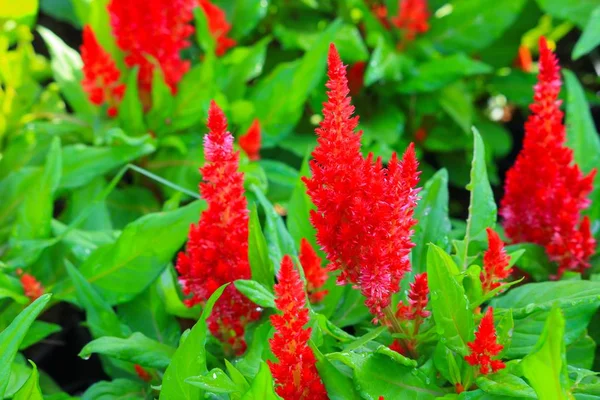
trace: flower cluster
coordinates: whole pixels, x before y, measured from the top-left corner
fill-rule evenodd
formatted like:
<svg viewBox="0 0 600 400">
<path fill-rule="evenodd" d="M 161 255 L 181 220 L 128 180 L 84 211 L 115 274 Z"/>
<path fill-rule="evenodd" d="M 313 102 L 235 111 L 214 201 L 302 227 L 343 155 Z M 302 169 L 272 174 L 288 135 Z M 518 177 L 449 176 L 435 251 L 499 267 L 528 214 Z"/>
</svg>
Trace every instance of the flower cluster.
<svg viewBox="0 0 600 400">
<path fill-rule="evenodd" d="M 239 145 L 244 151 L 247 155 L 250 160 L 255 161 L 260 159 L 261 137 L 261 130 L 259 120 L 255 119 L 252 123 L 247 132 L 239 137 Z"/>
<path fill-rule="evenodd" d="M 427 318 L 431 313 L 425 309 L 428 303 L 429 287 L 428 289 L 427 273 L 422 273 L 415 276 L 413 283 L 410 284 L 410 289 L 408 295 L 408 305 L 404 304 L 400 301 L 396 314 L 397 317 L 403 320 L 414 320 L 420 318 Z"/>
<path fill-rule="evenodd" d="M 540 40 L 540 57 L 538 81 L 534 89 L 534 102 L 530 107 L 532 112 L 525 125 L 525 136 L 522 150 L 513 166 L 506 175 L 505 188 L 505 195 L 502 200 L 500 212 L 504 219 L 503 224 L 507 236 L 513 243 L 529 242 L 544 246 L 550 259 L 558 264 L 559 276 L 566 270 L 582 270 L 589 267 L 589 257 L 594 253 L 595 243 L 590 231 L 590 224 L 587 217 L 582 218 L 581 213 L 589 204 L 588 195 L 591 191 L 595 170 L 586 176 L 583 175 L 578 165 L 573 162 L 573 151 L 565 146 L 566 137 L 558 97 L 561 85 L 560 70 L 556 56 L 549 49 L 543 36 Z"/>
<path fill-rule="evenodd" d="M 500 281 L 507 278 L 513 270 L 509 268 L 510 258 L 506 253 L 504 246 L 504 244 L 496 232 L 490 228 L 486 229 L 488 240 L 488 250 L 485 251 L 483 261 L 483 267 L 481 275 L 482 288 L 484 293 L 488 293 L 501 285 Z"/>
<path fill-rule="evenodd" d="M 216 42 L 216 47 L 215 52 L 217 56 L 221 56 L 225 54 L 228 49 L 236 45 L 236 40 L 226 37 L 231 29 L 231 25 L 227 21 L 225 12 L 220 8 L 212 3 L 208 0 L 199 0 L 199 4 L 203 11 L 208 22 L 208 27 L 211 34 Z"/>
<path fill-rule="evenodd" d="M 478 329 L 475 335 L 475 340 L 467 344 L 470 350 L 470 354 L 464 357 L 467 362 L 472 366 L 479 366 L 479 372 L 482 374 L 487 374 L 491 371 L 496 372 L 501 369 L 505 368 L 505 364 L 500 360 L 492 360 L 502 351 L 503 346 L 497 342 L 496 331 L 493 318 L 493 309 L 489 306 L 481 321 Z"/>
<path fill-rule="evenodd" d="M 326 290 L 320 290 L 327 280 L 328 276 L 327 270 L 321 266 L 321 259 L 306 238 L 302 238 L 300 246 L 299 259 L 302 267 L 304 271 L 307 283 L 307 290 L 311 303 L 318 303 L 323 299 L 327 292 Z"/>
<path fill-rule="evenodd" d="M 429 23 L 428 25 L 429 13 L 426 0 L 400 0 L 398 14 L 390 19 L 392 24 L 401 30 L 404 36 L 403 39 L 406 42 L 410 42 L 414 40 L 418 34 L 426 33 L 429 29 Z"/>
<path fill-rule="evenodd" d="M 390 305 L 392 295 L 398 291 L 400 280 L 410 268 L 409 254 L 412 247 L 411 237 L 414 224 L 413 214 L 417 199 L 418 165 L 413 145 L 409 146 L 401 161 L 393 154 L 387 168 L 383 168 L 381 158 L 374 161 L 371 153 L 365 160 L 360 151 L 361 132 L 355 132 L 359 117 L 352 117 L 354 109 L 350 101 L 345 68 L 334 45 L 332 45 L 328 56 L 328 99 L 323 108 L 324 118 L 316 132 L 318 136 L 318 144 L 312 154 L 311 169 L 313 178 L 303 178 L 309 195 L 317 208 L 311 212 L 311 221 L 317 232 L 317 241 L 325 252 L 332 269 L 342 271 L 337 282 L 342 283 L 348 281 L 359 287 L 366 298 L 366 304 L 376 319 L 383 317 L 383 310 Z"/>
<path fill-rule="evenodd" d="M 40 282 L 32 275 L 27 273 L 23 273 L 20 269 L 16 272 L 20 275 L 20 280 L 24 293 L 24 295 L 28 297 L 32 302 L 44 294 L 44 288 Z"/>
<path fill-rule="evenodd" d="M 208 208 L 202 213 L 199 223 L 191 226 L 186 251 L 179 254 L 177 266 L 184 294 L 193 296 L 185 302 L 189 306 L 206 301 L 215 290 L 224 284 L 239 279 L 249 279 L 251 274 L 248 259 L 248 218 L 247 203 L 244 195 L 243 174 L 238 171 L 239 153 L 233 151 L 233 137 L 227 130 L 227 122 L 225 116 L 213 101 L 210 106 L 207 125 L 210 130 L 204 139 L 204 144 L 206 164 L 200 169 L 204 180 L 200 185 L 200 192 L 208 204 Z M 234 285 L 229 285 L 216 304 L 208 322 L 210 330 L 217 338 L 230 345 L 233 351 L 239 354 L 245 350 L 244 329 L 247 323 L 258 318 L 259 313 L 255 305 L 238 291 Z"/>
<path fill-rule="evenodd" d="M 139 66 L 138 80 L 140 89 L 140 95 L 145 106 L 149 107 L 153 75 L 156 67 L 160 67 L 164 76 L 165 81 L 174 93 L 181 78 L 190 69 L 190 62 L 182 59 L 180 52 L 190 46 L 189 37 L 194 30 L 191 24 L 195 0 L 111 0 L 108 7 L 112 29 L 117 45 L 125 54 L 125 62 L 128 67 Z"/>
<path fill-rule="evenodd" d="M 83 63 L 83 74 L 82 87 L 88 95 L 89 100 L 96 105 L 108 104 L 107 115 L 114 118 L 117 114 L 117 107 L 123 97 L 125 89 L 125 85 L 120 82 L 120 72 L 110 54 L 102 48 L 90 26 L 86 25 L 83 30 L 83 42 L 80 49 Z"/>
<path fill-rule="evenodd" d="M 271 316 L 271 321 L 276 331 L 270 342 L 270 346 L 273 353 L 277 358 L 278 362 L 267 361 L 275 381 L 277 394 L 285 400 L 313 400 L 328 399 L 327 393 L 316 368 L 316 362 L 314 354 L 308 344 L 312 329 L 303 327 L 309 322 L 308 310 L 306 306 L 305 294 L 299 273 L 294 269 L 292 259 L 286 254 L 282 260 L 275 291 L 276 297 L 275 303 L 277 308 L 281 313 Z"/>
</svg>

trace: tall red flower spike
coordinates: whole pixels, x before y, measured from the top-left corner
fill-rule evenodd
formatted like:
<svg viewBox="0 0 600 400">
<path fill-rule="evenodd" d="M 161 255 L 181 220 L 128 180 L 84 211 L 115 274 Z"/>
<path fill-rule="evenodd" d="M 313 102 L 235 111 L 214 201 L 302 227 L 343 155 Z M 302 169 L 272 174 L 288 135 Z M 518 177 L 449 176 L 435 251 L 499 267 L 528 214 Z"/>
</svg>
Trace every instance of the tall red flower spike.
<svg viewBox="0 0 600 400">
<path fill-rule="evenodd" d="M 408 295 L 408 305 L 406 305 L 401 302 L 398 307 L 396 314 L 398 318 L 405 320 L 414 320 L 418 318 L 427 318 L 431 313 L 425 309 L 428 303 L 429 287 L 428 289 L 427 273 L 416 274 L 413 283 L 410 284 L 410 289 Z"/>
<path fill-rule="evenodd" d="M 190 62 L 182 59 L 180 55 L 181 51 L 189 47 L 191 43 L 188 39 L 194 30 L 191 24 L 195 0 L 111 0 L 108 6 L 112 31 L 118 46 L 125 54 L 125 62 L 128 67 L 139 66 L 138 82 L 140 90 L 140 94 L 145 106 L 149 106 L 153 75 L 155 68 L 160 66 L 166 82 L 171 89 L 172 93 L 176 92 L 177 84 L 190 67 Z"/>
<path fill-rule="evenodd" d="M 207 125 L 210 131 L 204 138 L 204 144 L 206 164 L 200 169 L 204 180 L 200 185 L 200 193 L 209 206 L 202 213 L 199 223 L 191 226 L 186 251 L 179 254 L 176 267 L 180 275 L 179 279 L 185 295 L 193 295 L 185 302 L 189 306 L 205 302 L 216 289 L 226 283 L 239 279 L 249 279 L 251 275 L 248 259 L 248 214 L 246 198 L 244 197 L 243 174 L 238 171 L 239 161 L 239 153 L 233 151 L 233 137 L 227 130 L 227 122 L 224 114 L 213 101 L 210 106 Z M 229 285 L 217 302 L 208 321 L 209 327 L 214 336 L 229 344 L 234 352 L 241 354 L 245 350 L 244 329 L 247 323 L 261 316 L 255 305 L 238 291 L 234 285 Z"/>
<path fill-rule="evenodd" d="M 309 320 L 303 285 L 298 272 L 294 269 L 292 259 L 286 254 L 282 260 L 278 278 L 278 282 L 275 286 L 275 303 L 277 308 L 282 314 L 271 315 L 271 320 L 276 332 L 270 342 L 271 350 L 278 360 L 276 363 L 267 361 L 276 384 L 276 393 L 285 400 L 313 400 L 328 399 L 327 393 L 316 368 L 316 362 L 314 354 L 308 344 L 311 333 L 311 328 L 304 328 Z"/>
<path fill-rule="evenodd" d="M 323 268 L 321 264 L 321 259 L 308 241 L 304 238 L 301 239 L 299 257 L 300 263 L 304 271 L 307 283 L 307 290 L 311 303 L 318 303 L 323 299 L 327 292 L 326 290 L 320 290 L 326 282 L 328 277 L 327 269 Z"/>
<path fill-rule="evenodd" d="M 430 15 L 428 9 L 427 0 L 399 0 L 399 8 L 397 16 L 391 18 L 391 20 L 393 25 L 403 31 L 404 35 L 403 40 L 407 42 L 413 41 L 417 35 L 427 32 L 429 28 L 428 20 Z"/>
<path fill-rule="evenodd" d="M 411 241 L 412 228 L 416 222 L 412 217 L 417 198 L 418 166 L 413 144 L 408 147 L 401 161 L 393 154 L 387 168 L 383 168 L 381 158 L 374 162 L 372 154 L 365 159 L 360 152 L 362 132 L 355 132 L 359 117 L 352 117 L 354 108 L 350 103 L 349 92 L 344 66 L 334 45 L 331 45 L 328 60 L 328 100 L 324 105 L 323 113 L 324 118 L 316 132 L 318 136 L 318 144 L 313 153 L 311 164 L 312 178 L 303 178 L 316 209 L 311 212 L 311 221 L 317 232 L 317 241 L 326 253 L 332 269 L 341 270 L 338 283 L 350 282 L 358 287 L 366 298 L 366 304 L 376 318 L 383 317 L 383 311 L 390 303 L 392 294 L 398 292 L 400 280 L 410 268 L 409 253 L 414 245 Z"/>
<path fill-rule="evenodd" d="M 558 97 L 561 85 L 560 70 L 556 56 L 549 49 L 543 36 L 540 40 L 540 70 L 538 76 L 538 82 L 534 88 L 534 102 L 530 107 L 532 112 L 525 125 L 525 135 L 523 147 L 513 167 L 507 172 L 505 184 L 505 195 L 502 200 L 500 212 L 504 219 L 503 224 L 507 237 L 514 243 L 529 242 L 544 246 L 550 259 L 558 264 L 559 277 L 565 270 L 574 270 L 581 271 L 589 267 L 589 258 L 594 252 L 596 242 L 591 234 L 588 217 L 582 219 L 581 212 L 591 203 L 587 197 L 591 190 L 596 169 L 584 177 L 578 165 L 573 162 L 573 151 L 565 146 L 566 137 Z"/>
<path fill-rule="evenodd" d="M 42 285 L 34 276 L 27 273 L 22 273 L 20 276 L 20 280 L 24 293 L 32 302 L 44 294 L 44 289 Z"/>
<path fill-rule="evenodd" d="M 485 314 L 480 323 L 478 330 L 475 335 L 475 340 L 467 344 L 470 349 L 470 354 L 464 357 L 467 362 L 473 366 L 479 366 L 479 372 L 482 374 L 487 374 L 491 371 L 496 372 L 501 369 L 505 368 L 505 364 L 499 360 L 492 360 L 492 358 L 498 355 L 502 351 L 503 346 L 497 343 L 496 330 L 494 326 L 493 313 L 492 307 L 488 307 Z"/>
<path fill-rule="evenodd" d="M 84 90 L 87 94 L 90 101 L 97 106 L 107 103 L 108 107 L 107 112 L 108 116 L 113 117 L 117 116 L 117 107 L 123 97 L 125 89 L 125 85 L 120 83 L 120 72 L 110 54 L 102 48 L 90 26 L 86 25 L 83 29 L 83 43 L 80 49 L 83 63 L 83 76 L 82 85 Z"/>
<path fill-rule="evenodd" d="M 487 293 L 501 285 L 500 281 L 507 278 L 513 270 L 509 268 L 510 258 L 507 254 L 502 241 L 496 232 L 490 228 L 486 229 L 488 240 L 488 250 L 484 251 L 483 266 L 481 276 L 481 280 L 484 293 Z"/>
<path fill-rule="evenodd" d="M 255 119 L 252 123 L 247 132 L 239 137 L 239 144 L 240 146 L 248 156 L 249 160 L 255 161 L 260 159 L 261 137 L 261 130 L 259 120 Z"/>
<path fill-rule="evenodd" d="M 208 0 L 199 0 L 199 4 L 206 16 L 209 30 L 216 42 L 216 49 L 215 51 L 217 56 L 221 56 L 225 54 L 228 49 L 236 45 L 236 40 L 226 37 L 231 29 L 231 25 L 227 21 L 225 12 L 217 6 L 213 4 Z"/>
</svg>

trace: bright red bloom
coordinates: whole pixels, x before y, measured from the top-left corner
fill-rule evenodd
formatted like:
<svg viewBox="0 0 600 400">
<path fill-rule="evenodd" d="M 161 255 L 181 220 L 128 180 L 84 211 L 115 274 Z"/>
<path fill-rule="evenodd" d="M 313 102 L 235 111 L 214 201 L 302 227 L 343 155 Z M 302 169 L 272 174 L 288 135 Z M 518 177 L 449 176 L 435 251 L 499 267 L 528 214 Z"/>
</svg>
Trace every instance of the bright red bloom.
<svg viewBox="0 0 600 400">
<path fill-rule="evenodd" d="M 239 137 L 239 144 L 240 146 L 248 156 L 249 159 L 253 161 L 260 159 L 261 137 L 261 130 L 259 120 L 255 119 L 252 123 L 247 132 Z"/>
<path fill-rule="evenodd" d="M 494 324 L 492 307 L 488 307 L 485 314 L 480 323 L 478 330 L 475 335 L 475 340 L 467 344 L 470 349 L 470 354 L 464 357 L 467 362 L 473 366 L 479 365 L 479 372 L 482 374 L 487 374 L 491 371 L 496 372 L 501 369 L 505 368 L 505 364 L 499 360 L 491 360 L 502 351 L 503 347 L 497 341 L 496 330 Z"/>
<path fill-rule="evenodd" d="M 596 169 L 585 177 L 578 165 L 573 162 L 573 151 L 565 146 L 566 137 L 558 97 L 561 85 L 560 70 L 556 56 L 549 49 L 543 36 L 540 40 L 540 70 L 537 84 L 534 88 L 534 102 L 530 107 L 532 112 L 525 125 L 525 135 L 523 147 L 515 163 L 506 175 L 505 188 L 505 195 L 502 200 L 500 212 L 504 219 L 503 224 L 507 237 L 514 243 L 529 242 L 544 246 L 550 259 L 558 264 L 559 277 L 565 270 L 583 270 L 589 267 L 589 257 L 594 253 L 595 241 L 591 234 L 588 217 L 581 218 L 582 211 L 591 203 L 587 197 L 591 190 Z"/>
<path fill-rule="evenodd" d="M 269 342 L 273 353 L 278 359 L 277 363 L 267 361 L 276 384 L 276 393 L 285 400 L 311 400 L 328 399 L 327 393 L 316 368 L 316 362 L 314 354 L 308 344 L 311 333 L 311 328 L 304 328 L 309 320 L 308 310 L 302 281 L 298 272 L 293 266 L 292 259 L 286 254 L 282 260 L 275 291 L 276 297 L 275 303 L 277 308 L 282 314 L 271 315 L 271 322 L 275 329 L 275 334 Z"/>
<path fill-rule="evenodd" d="M 425 310 L 428 303 L 429 287 L 428 289 L 427 273 L 423 273 L 415 275 L 414 280 L 410 285 L 410 289 L 408 295 L 408 299 L 409 305 L 405 305 L 401 301 L 396 314 L 398 318 L 405 320 L 414 320 L 418 318 L 427 318 L 431 313 Z"/>
<path fill-rule="evenodd" d="M 496 232 L 490 228 L 486 229 L 488 240 L 488 250 L 484 251 L 483 266 L 481 274 L 481 280 L 484 293 L 487 293 L 501 285 L 500 281 L 507 278 L 513 270 L 509 268 L 510 258 L 507 254 L 502 241 Z"/>
<path fill-rule="evenodd" d="M 521 45 L 518 50 L 517 56 L 514 62 L 515 67 L 516 67 L 527 73 L 531 72 L 532 66 L 532 56 L 530 50 L 527 46 Z"/>
<path fill-rule="evenodd" d="M 302 267 L 304 271 L 307 283 L 307 290 L 311 303 L 318 303 L 323 299 L 327 292 L 326 290 L 320 290 L 327 280 L 328 276 L 327 269 L 323 268 L 321 264 L 321 259 L 306 238 L 302 238 L 300 246 L 299 259 Z"/>
<path fill-rule="evenodd" d="M 193 17 L 194 0 L 111 0 L 108 6 L 112 31 L 116 39 L 116 43 L 125 54 L 125 62 L 128 67 L 139 66 L 138 82 L 140 90 L 140 94 L 145 106 L 149 106 L 153 74 L 157 64 L 161 69 L 166 82 L 174 94 L 181 78 L 190 69 L 190 62 L 181 59 L 180 52 L 190 46 L 188 38 L 194 30 L 191 24 Z"/>
<path fill-rule="evenodd" d="M 44 294 L 44 289 L 42 285 L 34 276 L 27 273 L 23 273 L 19 270 L 23 274 L 20 274 L 20 280 L 24 293 L 32 302 Z"/>
<path fill-rule="evenodd" d="M 248 259 L 248 214 L 246 198 L 244 197 L 243 174 L 238 171 L 239 161 L 239 153 L 233 151 L 233 137 L 227 130 L 227 122 L 224 114 L 213 101 L 210 106 L 207 125 L 210 130 L 204 139 L 205 158 L 207 163 L 200 169 L 204 180 L 200 185 L 200 193 L 209 206 L 202 213 L 199 223 L 191 226 L 186 251 L 179 254 L 177 268 L 184 294 L 193 296 L 185 302 L 189 306 L 206 301 L 219 286 L 237 279 L 249 279 L 251 275 Z M 228 343 L 237 354 L 243 353 L 245 346 L 243 335 L 245 326 L 248 322 L 257 319 L 260 315 L 255 305 L 238 291 L 234 285 L 229 285 L 217 302 L 208 321 L 211 332 L 222 341 Z"/>
<path fill-rule="evenodd" d="M 86 25 L 83 29 L 83 43 L 80 49 L 83 63 L 83 76 L 82 85 L 84 90 L 88 95 L 89 100 L 94 104 L 99 106 L 105 103 L 108 105 L 107 115 L 114 118 L 117 114 L 117 107 L 123 97 L 125 89 L 125 85 L 120 83 L 120 72 L 110 54 L 102 48 L 90 26 Z"/>
<path fill-rule="evenodd" d="M 401 161 L 393 154 L 387 168 L 383 168 L 381 158 L 374 162 L 371 153 L 365 160 L 360 151 L 360 140 L 362 132 L 355 132 L 359 117 L 352 117 L 354 108 L 350 103 L 349 92 L 344 66 L 335 48 L 332 44 L 328 59 L 328 99 L 323 108 L 324 118 L 316 132 L 318 136 L 318 144 L 312 154 L 314 158 L 311 163 L 312 178 L 302 178 L 317 209 L 311 212 L 311 221 L 317 232 L 317 241 L 325 252 L 332 268 L 342 270 L 337 282 L 344 283 L 348 281 L 359 287 L 367 299 L 366 304 L 377 319 L 383 316 L 383 309 L 390 304 L 392 294 L 398 292 L 400 280 L 410 268 L 409 253 L 414 245 L 411 241 L 412 228 L 416 222 L 412 217 L 417 198 L 418 165 L 412 143 L 408 148 Z"/>
<path fill-rule="evenodd" d="M 391 19 L 392 23 L 398 28 L 403 31 L 404 35 L 403 40 L 407 42 L 413 41 L 417 35 L 427 32 L 429 28 L 428 20 L 430 16 L 426 0 L 399 0 L 399 6 L 398 15 Z"/>
<path fill-rule="evenodd" d="M 348 73 L 348 84 L 350 91 L 350 95 L 354 96 L 359 94 L 362 90 L 364 86 L 364 76 L 367 64 L 363 61 L 359 61 L 354 64 L 349 68 Z"/>
<path fill-rule="evenodd" d="M 384 5 L 373 5 L 371 9 L 374 15 L 377 19 L 384 27 L 385 29 L 389 30 L 391 29 L 391 25 L 388 19 L 388 10 L 386 6 Z"/>
<path fill-rule="evenodd" d="M 134 368 L 136 373 L 140 379 L 146 382 L 150 382 L 152 379 L 152 377 L 149 372 L 144 369 L 144 368 L 137 364 L 134 364 Z"/>
<path fill-rule="evenodd" d="M 236 45 L 236 41 L 226 36 L 231 29 L 231 25 L 227 21 L 225 12 L 220 8 L 212 3 L 208 0 L 199 0 L 199 4 L 206 16 L 209 30 L 216 42 L 216 48 L 215 52 L 217 56 L 221 56 L 225 54 L 228 49 Z"/>
</svg>

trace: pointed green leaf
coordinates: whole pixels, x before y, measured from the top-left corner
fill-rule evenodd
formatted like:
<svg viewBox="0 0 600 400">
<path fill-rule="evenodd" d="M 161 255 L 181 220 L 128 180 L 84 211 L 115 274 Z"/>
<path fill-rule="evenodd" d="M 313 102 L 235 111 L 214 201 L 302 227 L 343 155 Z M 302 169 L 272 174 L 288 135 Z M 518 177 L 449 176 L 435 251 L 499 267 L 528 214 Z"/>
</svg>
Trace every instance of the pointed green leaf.
<svg viewBox="0 0 600 400">
<path fill-rule="evenodd" d="M 272 262 L 269 257 L 267 243 L 261 227 L 256 206 L 252 205 L 250 210 L 249 225 L 249 233 L 248 256 L 253 280 L 261 284 L 269 290 L 272 290 L 274 282 L 274 268 Z"/>
<path fill-rule="evenodd" d="M 36 364 L 31 361 L 29 361 L 33 368 L 32 372 L 28 379 L 22 387 L 17 391 L 13 397 L 13 400 L 43 400 L 42 392 L 40 387 L 38 370 Z"/>
</svg>

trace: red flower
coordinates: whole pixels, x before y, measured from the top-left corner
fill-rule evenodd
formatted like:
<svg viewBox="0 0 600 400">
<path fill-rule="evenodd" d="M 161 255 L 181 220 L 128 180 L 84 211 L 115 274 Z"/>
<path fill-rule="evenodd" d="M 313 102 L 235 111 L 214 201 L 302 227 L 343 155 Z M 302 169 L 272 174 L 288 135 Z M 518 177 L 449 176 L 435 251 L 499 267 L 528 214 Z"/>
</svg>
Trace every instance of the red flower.
<svg viewBox="0 0 600 400">
<path fill-rule="evenodd" d="M 404 320 L 414 320 L 418 318 L 427 318 L 430 314 L 430 312 L 425 310 L 428 303 L 428 297 L 429 291 L 427 277 L 427 273 L 422 273 L 414 276 L 414 282 L 410 284 L 410 290 L 408 294 L 408 299 L 409 305 L 404 305 L 401 301 L 396 314 L 396 316 Z"/>
<path fill-rule="evenodd" d="M 88 95 L 89 100 L 96 105 L 108 104 L 108 108 L 107 112 L 108 116 L 113 117 L 117 116 L 117 107 L 123 97 L 125 89 L 125 85 L 120 83 L 120 72 L 110 54 L 102 48 L 90 26 L 86 25 L 83 29 L 83 43 L 80 49 L 83 63 L 83 73 L 84 77 L 82 81 L 83 88 Z"/>
<path fill-rule="evenodd" d="M 398 28 L 404 32 L 404 41 L 407 42 L 413 41 L 417 35 L 428 31 L 429 27 L 428 20 L 430 15 L 428 9 L 426 0 L 399 0 L 399 6 L 398 15 L 391 19 L 392 23 Z"/>
<path fill-rule="evenodd" d="M 389 30 L 391 29 L 391 25 L 388 19 L 388 11 L 386 6 L 384 5 L 373 5 L 372 7 L 372 11 L 374 15 L 377 19 L 384 27 L 385 29 Z"/>
<path fill-rule="evenodd" d="M 513 270 L 508 267 L 510 262 L 510 258 L 506 253 L 504 246 L 504 244 L 496 232 L 490 228 L 486 229 L 488 240 L 488 250 L 484 252 L 483 267 L 481 275 L 481 280 L 484 293 L 487 293 L 501 285 L 500 281 L 507 278 Z"/>
<path fill-rule="evenodd" d="M 364 86 L 364 76 L 367 63 L 363 61 L 359 61 L 352 65 L 348 71 L 348 84 L 350 91 L 350 95 L 354 96 L 359 94 L 362 90 Z"/>
<path fill-rule="evenodd" d="M 480 323 L 478 330 L 475 335 L 475 340 L 467 344 L 470 349 L 470 354 L 464 357 L 467 362 L 472 366 L 479 365 L 479 372 L 482 374 L 487 374 L 491 371 L 496 372 L 501 369 L 505 368 L 505 364 L 499 360 L 492 360 L 492 358 L 498 355 L 504 347 L 497 342 L 496 331 L 494 326 L 493 315 L 493 309 L 489 306 L 485 314 Z"/>
<path fill-rule="evenodd" d="M 532 66 L 532 56 L 530 50 L 527 46 L 521 45 L 518 50 L 517 57 L 514 62 L 515 67 L 516 67 L 527 73 L 531 72 Z"/>
<path fill-rule="evenodd" d="M 406 271 L 410 270 L 409 254 L 412 247 L 411 237 L 414 224 L 413 213 L 417 197 L 415 186 L 418 181 L 417 162 L 413 145 L 409 146 L 400 162 L 395 152 L 386 169 L 379 158 L 375 163 L 371 153 L 365 160 L 360 151 L 361 132 L 355 132 L 359 117 L 352 117 L 354 107 L 350 104 L 349 91 L 344 67 L 335 47 L 331 45 L 328 61 L 328 100 L 323 107 L 324 119 L 317 130 L 318 144 L 312 154 L 314 158 L 311 163 L 312 178 L 303 178 L 307 186 L 307 192 L 318 209 L 311 211 L 311 221 L 317 232 L 317 241 L 324 250 L 332 268 L 341 270 L 339 283 L 351 282 L 360 288 L 372 313 L 378 318 L 383 316 L 383 309 L 390 304 L 392 294 L 399 290 L 399 284 Z"/>
<path fill-rule="evenodd" d="M 190 69 L 190 62 L 181 59 L 180 52 L 190 46 L 188 38 L 193 32 L 193 27 L 190 23 L 193 17 L 194 0 L 111 0 L 108 7 L 112 29 L 117 45 L 125 54 L 125 63 L 130 67 L 139 66 L 138 80 L 141 93 L 140 94 L 145 106 L 149 107 L 153 73 L 157 65 L 161 68 L 166 82 L 174 94 L 181 78 Z"/>
<path fill-rule="evenodd" d="M 221 56 L 225 54 L 228 49 L 236 45 L 236 41 L 226 36 L 231 29 L 231 25 L 227 21 L 225 12 L 220 8 L 212 3 L 208 0 L 199 0 L 199 4 L 206 16 L 209 30 L 216 42 L 216 55 Z"/>
<path fill-rule="evenodd" d="M 532 113 L 525 125 L 525 136 L 522 150 L 513 166 L 507 173 L 505 184 L 505 195 L 502 200 L 500 212 L 504 219 L 503 223 L 507 237 L 514 243 L 529 242 L 544 246 L 550 259 L 558 264 L 559 276 L 566 270 L 583 270 L 589 267 L 589 257 L 594 253 L 595 241 L 591 234 L 587 217 L 582 218 L 581 213 L 590 203 L 587 197 L 591 191 L 595 170 L 584 177 L 579 167 L 573 160 L 573 152 L 565 146 L 566 137 L 558 97 L 561 85 L 560 70 L 556 56 L 548 49 L 546 41 L 542 36 L 540 40 L 540 70 L 534 96 L 534 102 L 530 107 Z"/>
<path fill-rule="evenodd" d="M 414 132 L 414 136 L 416 141 L 421 143 L 424 142 L 427 137 L 427 131 L 424 127 L 420 127 Z"/>
<path fill-rule="evenodd" d="M 208 208 L 202 213 L 199 223 L 191 226 L 186 251 L 179 254 L 176 268 L 181 275 L 179 279 L 185 295 L 193 295 L 185 302 L 189 306 L 205 302 L 216 289 L 226 283 L 239 279 L 249 279 L 251 274 L 248 259 L 248 218 L 247 203 L 244 195 L 243 174 L 238 171 L 239 153 L 233 151 L 233 137 L 227 130 L 227 122 L 223 113 L 213 101 L 210 106 L 207 125 L 210 130 L 204 139 L 205 158 L 207 163 L 200 169 L 204 180 L 200 185 L 200 192 L 208 204 Z M 233 285 L 229 285 L 217 302 L 208 321 L 211 332 L 222 341 L 228 343 L 238 355 L 245 351 L 244 328 L 247 323 L 258 318 L 259 313 L 255 305 L 238 291 Z"/>
<path fill-rule="evenodd" d="M 27 273 L 23 273 L 19 269 L 17 272 L 20 276 L 20 280 L 24 293 L 32 302 L 44 294 L 44 289 L 42 285 L 34 276 Z"/>
<path fill-rule="evenodd" d="M 309 242 L 304 238 L 302 238 L 300 246 L 299 260 L 304 271 L 307 283 L 307 289 L 311 303 L 317 303 L 321 301 L 328 291 L 320 290 L 327 280 L 328 276 L 327 270 L 321 266 L 321 260 Z"/>
<path fill-rule="evenodd" d="M 276 393 L 285 400 L 311 400 L 328 399 L 327 393 L 316 368 L 316 361 L 313 353 L 308 344 L 312 329 L 303 327 L 309 322 L 308 310 L 306 306 L 304 288 L 298 272 L 294 268 L 290 257 L 286 254 L 282 260 L 275 291 L 276 297 L 275 303 L 277 308 L 281 313 L 271 316 L 271 320 L 276 332 L 270 342 L 271 350 L 278 360 L 276 363 L 268 361 L 273 376 L 276 383 Z"/>
<path fill-rule="evenodd" d="M 136 373 L 140 379 L 146 382 L 150 382 L 152 379 L 152 377 L 149 372 L 144 369 L 144 368 L 137 364 L 134 364 L 134 368 Z"/>
<path fill-rule="evenodd" d="M 255 161 L 260 159 L 261 137 L 261 130 L 259 120 L 255 119 L 252 123 L 247 132 L 239 137 L 239 144 L 240 146 L 248 156 L 249 160 Z"/>
</svg>

